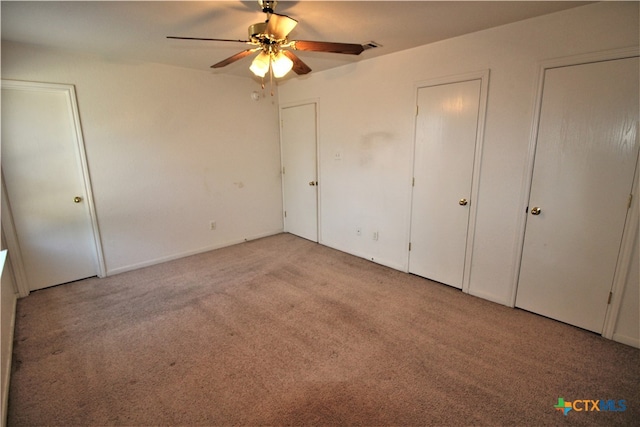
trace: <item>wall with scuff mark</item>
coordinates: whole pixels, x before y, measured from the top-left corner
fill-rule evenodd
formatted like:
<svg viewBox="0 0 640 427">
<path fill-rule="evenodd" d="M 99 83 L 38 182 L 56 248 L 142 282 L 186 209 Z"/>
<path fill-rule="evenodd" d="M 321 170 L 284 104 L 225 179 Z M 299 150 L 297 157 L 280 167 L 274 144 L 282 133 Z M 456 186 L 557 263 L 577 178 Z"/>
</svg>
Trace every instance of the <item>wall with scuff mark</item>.
<svg viewBox="0 0 640 427">
<path fill-rule="evenodd" d="M 286 81 L 280 88 L 280 103 L 292 103 L 306 99 L 319 99 L 319 147 L 321 243 L 402 270 L 408 269 L 415 110 L 417 85 L 426 80 L 490 70 L 488 101 L 478 198 L 474 202 L 478 208 L 469 293 L 510 306 L 516 285 L 517 257 L 526 181 L 527 158 L 537 92 L 540 61 L 638 45 L 638 2 L 602 2 L 523 21 L 368 60 L 310 75 L 307 79 Z M 638 300 L 625 303 L 623 310 L 638 313 Z M 373 231 L 379 231 L 377 242 L 371 238 Z M 341 153 L 340 160 L 334 160 L 337 152 Z M 357 235 L 356 228 L 361 228 L 362 236 Z"/>
</svg>

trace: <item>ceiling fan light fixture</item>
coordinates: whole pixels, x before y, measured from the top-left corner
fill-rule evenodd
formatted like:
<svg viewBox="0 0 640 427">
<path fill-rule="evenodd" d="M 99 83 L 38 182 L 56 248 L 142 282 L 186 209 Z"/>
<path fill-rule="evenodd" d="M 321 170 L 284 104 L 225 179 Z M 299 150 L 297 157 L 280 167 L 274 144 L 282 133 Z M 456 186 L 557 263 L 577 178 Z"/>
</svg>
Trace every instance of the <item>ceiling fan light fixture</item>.
<svg viewBox="0 0 640 427">
<path fill-rule="evenodd" d="M 255 57 L 251 65 L 250 69 L 256 76 L 261 77 L 265 76 L 269 70 L 270 60 L 270 55 L 263 51 Z"/>
<path fill-rule="evenodd" d="M 274 57 L 271 64 L 273 72 L 274 77 L 280 78 L 286 75 L 293 67 L 293 61 L 286 56 L 282 52 L 278 52 Z"/>
<path fill-rule="evenodd" d="M 368 48 L 379 47 L 375 42 L 371 42 L 364 46 L 360 44 L 302 40 L 289 40 L 289 34 L 296 26 L 298 21 L 286 15 L 278 14 L 274 12 L 275 7 L 278 2 L 274 0 L 257 0 L 266 16 L 266 21 L 253 24 L 248 27 L 248 40 L 238 40 L 215 38 L 169 36 L 166 38 L 175 39 L 244 43 L 253 46 L 211 66 L 215 69 L 224 67 L 250 55 L 257 51 L 261 51 L 253 60 L 249 68 L 253 74 L 263 79 L 268 73 L 271 80 L 283 77 L 292 69 L 296 75 L 305 75 L 312 71 L 292 50 L 358 55 Z"/>
</svg>

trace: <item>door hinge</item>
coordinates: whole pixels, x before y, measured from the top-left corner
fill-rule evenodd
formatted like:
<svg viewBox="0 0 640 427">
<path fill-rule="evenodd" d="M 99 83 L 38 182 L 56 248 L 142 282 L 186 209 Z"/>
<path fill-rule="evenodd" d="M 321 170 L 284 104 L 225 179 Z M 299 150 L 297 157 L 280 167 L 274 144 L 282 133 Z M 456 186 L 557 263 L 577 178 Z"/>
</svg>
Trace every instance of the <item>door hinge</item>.
<svg viewBox="0 0 640 427">
<path fill-rule="evenodd" d="M 285 168 L 283 165 L 282 169 L 282 173 L 284 176 L 285 172 Z"/>
<path fill-rule="evenodd" d="M 412 187 L 416 186 L 415 185 L 415 177 L 413 177 L 412 180 Z"/>
<path fill-rule="evenodd" d="M 409 251 L 411 251 L 412 246 L 410 241 L 409 244 L 409 249 L 408 247 Z"/>
<path fill-rule="evenodd" d="M 607 304 L 610 304 L 613 296 L 613 294 L 614 293 L 610 292 L 608 298 Z"/>
<path fill-rule="evenodd" d="M 285 219 L 287 217 L 287 213 L 285 209 L 284 214 Z"/>
<path fill-rule="evenodd" d="M 419 114 L 419 105 L 416 105 L 416 111 L 415 113 L 417 117 Z"/>
<path fill-rule="evenodd" d="M 632 205 L 633 194 L 630 194 L 628 198 L 628 209 L 630 209 Z"/>
</svg>

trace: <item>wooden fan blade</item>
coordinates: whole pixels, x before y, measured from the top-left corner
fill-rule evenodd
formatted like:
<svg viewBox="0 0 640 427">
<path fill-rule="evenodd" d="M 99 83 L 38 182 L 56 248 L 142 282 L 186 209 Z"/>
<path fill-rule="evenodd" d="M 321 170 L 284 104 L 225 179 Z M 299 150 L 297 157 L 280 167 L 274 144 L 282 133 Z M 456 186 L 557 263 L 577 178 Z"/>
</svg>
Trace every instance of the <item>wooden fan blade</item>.
<svg viewBox="0 0 640 427">
<path fill-rule="evenodd" d="M 191 37 L 169 36 L 165 37 L 169 39 L 190 40 L 195 40 L 212 41 L 233 42 L 247 43 L 251 43 L 250 41 L 246 40 L 221 39 L 217 38 L 207 38 Z"/>
<path fill-rule="evenodd" d="M 292 48 L 296 50 L 307 51 L 313 51 L 346 54 L 358 55 L 364 51 L 364 47 L 359 44 L 329 42 L 311 41 L 297 40 L 292 42 Z"/>
<path fill-rule="evenodd" d="M 293 61 L 293 66 L 292 70 L 299 75 L 303 75 L 308 73 L 312 71 L 310 67 L 297 57 L 292 51 L 285 50 L 280 51 L 286 56 Z"/>
<path fill-rule="evenodd" d="M 230 57 L 211 66 L 211 68 L 221 68 L 243 58 L 260 49 L 261 48 L 256 48 L 252 49 L 249 49 L 238 53 Z"/>
<path fill-rule="evenodd" d="M 268 35 L 272 36 L 274 39 L 279 40 L 285 39 L 290 32 L 294 29 L 297 24 L 297 21 L 285 15 L 280 15 L 274 13 L 270 15 L 265 32 Z"/>
</svg>

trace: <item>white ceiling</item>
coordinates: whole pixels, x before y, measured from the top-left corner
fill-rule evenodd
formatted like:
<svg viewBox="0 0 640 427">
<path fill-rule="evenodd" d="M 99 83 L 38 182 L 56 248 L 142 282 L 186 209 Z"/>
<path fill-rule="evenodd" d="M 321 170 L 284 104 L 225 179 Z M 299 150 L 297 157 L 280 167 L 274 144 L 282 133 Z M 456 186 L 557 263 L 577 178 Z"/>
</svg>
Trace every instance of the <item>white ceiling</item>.
<svg viewBox="0 0 640 427">
<path fill-rule="evenodd" d="M 153 62 L 220 73 L 250 77 L 250 59 L 246 58 L 224 68 L 213 70 L 210 66 L 248 47 L 242 43 L 171 40 L 165 36 L 179 36 L 236 39 L 247 39 L 247 26 L 265 20 L 256 0 L 250 1 L 72 1 L 61 2 L 1 1 L 1 29 L 2 39 L 98 55 L 109 60 Z M 297 52 L 298 56 L 316 72 L 342 65 L 533 17 L 583 5 L 589 2 L 549 1 L 279 1 L 275 11 L 298 20 L 298 25 L 288 37 L 294 39 L 357 43 L 378 42 L 382 47 L 366 51 L 358 56 L 311 52 Z"/>
</svg>

